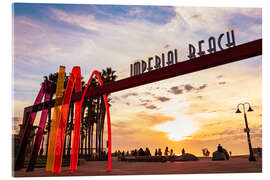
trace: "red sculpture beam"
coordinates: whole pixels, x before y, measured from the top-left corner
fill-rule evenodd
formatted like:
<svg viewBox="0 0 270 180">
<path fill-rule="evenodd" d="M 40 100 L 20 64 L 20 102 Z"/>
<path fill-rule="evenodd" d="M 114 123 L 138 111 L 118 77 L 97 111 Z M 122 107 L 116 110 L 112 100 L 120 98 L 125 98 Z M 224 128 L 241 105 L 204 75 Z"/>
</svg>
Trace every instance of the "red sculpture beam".
<svg viewBox="0 0 270 180">
<path fill-rule="evenodd" d="M 79 141 L 80 133 L 80 119 L 75 118 L 74 129 L 74 134 L 72 148 L 72 154 L 70 164 L 70 170 L 72 174 L 77 168 L 78 160 Z M 109 173 L 111 170 L 111 129 L 110 114 L 108 101 L 107 96 L 105 93 L 103 96 L 104 99 L 107 116 L 108 137 L 108 167 L 107 169 Z M 97 71 L 93 71 L 89 79 L 86 87 L 83 94 L 81 99 L 80 102 L 77 102 L 81 108 L 84 98 L 89 87 L 92 81 L 93 76 L 96 75 L 100 84 L 100 86 L 103 86 L 103 82 L 101 78 L 100 73 Z"/>
<path fill-rule="evenodd" d="M 166 79 L 181 75 L 198 71 L 238 61 L 257 56 L 262 54 L 262 38 L 257 40 L 253 41 L 230 48 L 211 54 L 206 55 L 196 58 L 178 63 L 174 65 L 169 66 L 156 70 L 155 70 L 135 76 L 123 79 L 115 82 L 107 83 L 102 86 L 91 88 L 88 89 L 85 98 L 93 96 L 101 95 L 119 91 L 126 89 L 131 88 L 150 83 Z M 40 111 L 45 108 L 51 108 L 54 106 L 55 100 L 51 100 L 53 101 L 43 103 L 25 108 L 25 111 L 30 112 Z M 72 95 L 71 102 L 81 101 L 82 93 L 77 93 Z"/>
</svg>

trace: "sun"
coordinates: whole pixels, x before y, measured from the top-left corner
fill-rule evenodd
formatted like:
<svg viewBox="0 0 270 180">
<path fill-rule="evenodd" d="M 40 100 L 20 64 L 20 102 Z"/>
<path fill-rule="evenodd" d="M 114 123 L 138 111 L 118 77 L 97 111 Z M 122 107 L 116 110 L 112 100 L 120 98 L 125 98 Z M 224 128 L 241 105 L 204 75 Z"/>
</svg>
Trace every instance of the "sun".
<svg viewBox="0 0 270 180">
<path fill-rule="evenodd" d="M 178 141 L 186 139 L 190 139 L 190 137 L 193 133 L 197 131 L 198 129 L 194 121 L 186 117 L 179 118 L 179 117 L 174 121 L 170 121 L 163 124 L 160 124 L 154 127 L 155 130 L 157 130 L 168 133 L 167 134 L 169 139 L 173 141 Z"/>
</svg>

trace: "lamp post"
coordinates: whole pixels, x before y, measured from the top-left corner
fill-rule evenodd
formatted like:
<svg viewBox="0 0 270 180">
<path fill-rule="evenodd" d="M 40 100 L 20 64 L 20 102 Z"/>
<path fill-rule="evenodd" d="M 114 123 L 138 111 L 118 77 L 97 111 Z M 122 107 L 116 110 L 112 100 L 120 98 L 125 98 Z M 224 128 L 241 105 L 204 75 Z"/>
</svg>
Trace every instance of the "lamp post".
<svg viewBox="0 0 270 180">
<path fill-rule="evenodd" d="M 250 105 L 250 104 L 246 102 L 247 103 L 241 103 L 237 105 L 237 109 L 236 113 L 241 113 L 240 109 L 239 108 L 240 105 L 242 105 L 244 113 L 244 117 L 246 129 L 245 127 L 244 132 L 248 133 L 247 134 L 247 138 L 249 147 L 250 156 L 249 154 L 249 161 L 256 161 L 255 157 L 254 156 L 251 143 L 250 134 L 249 135 L 250 129 L 248 128 L 247 115 L 246 117 L 245 105 L 248 105 L 249 107 L 247 111 L 249 112 L 253 111 L 253 110 Z"/>
</svg>

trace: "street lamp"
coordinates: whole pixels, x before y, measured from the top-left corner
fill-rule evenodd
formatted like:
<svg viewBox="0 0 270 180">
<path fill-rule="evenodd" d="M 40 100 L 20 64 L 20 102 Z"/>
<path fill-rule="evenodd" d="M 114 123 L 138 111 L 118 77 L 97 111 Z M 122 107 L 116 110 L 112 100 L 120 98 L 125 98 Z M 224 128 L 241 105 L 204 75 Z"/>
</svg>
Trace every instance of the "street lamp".
<svg viewBox="0 0 270 180">
<path fill-rule="evenodd" d="M 246 129 L 245 127 L 244 132 L 248 133 L 247 134 L 247 138 L 249 147 L 250 156 L 249 154 L 249 161 L 256 161 L 256 160 L 254 156 L 251 143 L 250 134 L 249 135 L 250 129 L 248 128 L 247 115 L 246 117 L 245 105 L 248 105 L 249 107 L 247 111 L 249 112 L 253 111 L 253 110 L 250 105 L 250 104 L 246 102 L 247 103 L 241 103 L 237 105 L 237 109 L 236 113 L 241 113 L 240 109 L 239 108 L 240 104 L 241 105 L 243 106 L 244 116 L 245 123 Z"/>
</svg>

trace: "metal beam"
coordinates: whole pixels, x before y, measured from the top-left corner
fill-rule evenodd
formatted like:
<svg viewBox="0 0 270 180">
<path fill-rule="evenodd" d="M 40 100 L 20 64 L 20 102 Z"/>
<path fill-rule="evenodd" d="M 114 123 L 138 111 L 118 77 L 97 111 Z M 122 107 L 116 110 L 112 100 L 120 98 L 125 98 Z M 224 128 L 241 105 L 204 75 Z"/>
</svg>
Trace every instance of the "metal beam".
<svg viewBox="0 0 270 180">
<path fill-rule="evenodd" d="M 238 61 L 253 57 L 258 56 L 262 54 L 262 38 L 257 40 L 253 41 L 230 48 L 211 54 L 209 54 L 189 60 L 183 61 L 173 65 L 168 66 L 163 68 L 127 78 L 113 82 L 104 84 L 103 86 L 93 87 L 95 88 L 89 88 L 87 92 L 85 97 L 88 98 L 94 96 L 111 93 L 143 85 L 170 78 L 181 75 L 198 71 L 221 65 Z M 55 103 L 55 99 L 50 101 L 42 103 L 37 105 L 26 107 L 24 111 L 30 111 L 34 112 L 53 107 Z M 81 93 L 77 93 L 72 95 L 71 102 L 79 101 L 82 95 Z"/>
</svg>

